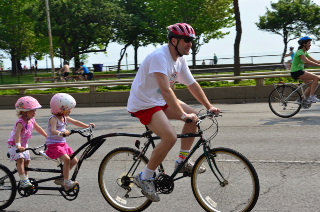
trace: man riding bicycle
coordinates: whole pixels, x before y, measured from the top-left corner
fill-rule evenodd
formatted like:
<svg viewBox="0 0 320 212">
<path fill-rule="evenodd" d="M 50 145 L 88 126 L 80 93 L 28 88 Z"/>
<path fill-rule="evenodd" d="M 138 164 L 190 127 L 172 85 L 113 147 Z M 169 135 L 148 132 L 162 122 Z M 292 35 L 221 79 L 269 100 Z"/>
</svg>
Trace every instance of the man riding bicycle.
<svg viewBox="0 0 320 212">
<path fill-rule="evenodd" d="M 140 67 L 132 84 L 127 108 L 130 113 L 139 118 L 141 123 L 148 126 L 148 128 L 161 138 L 161 142 L 157 145 L 153 151 L 149 161 L 143 172 L 134 177 L 134 183 L 142 189 L 142 192 L 146 197 L 155 202 L 160 200 L 154 185 L 154 174 L 156 169 L 164 159 L 177 140 L 177 135 L 172 125 L 170 124 L 169 119 L 181 120 L 185 122 L 184 126 L 182 132 L 183 134 L 196 132 L 197 111 L 177 98 L 173 90 L 174 83 L 177 82 L 185 84 L 193 96 L 210 111 L 217 114 L 221 111 L 210 103 L 200 85 L 196 82 L 189 69 L 186 60 L 182 55 L 188 55 L 192 46 L 192 42 L 196 35 L 194 30 L 189 24 L 183 23 L 178 23 L 168 27 L 168 35 L 169 43 L 156 50 L 146 57 Z M 181 148 L 178 159 L 175 164 L 175 168 L 187 157 L 193 144 L 194 138 L 183 138 L 181 141 Z M 192 163 L 188 162 L 180 172 L 191 171 L 193 167 Z M 204 172 L 206 168 L 202 168 L 198 171 Z M 193 121 L 190 123 L 186 122 L 189 119 Z"/>
</svg>

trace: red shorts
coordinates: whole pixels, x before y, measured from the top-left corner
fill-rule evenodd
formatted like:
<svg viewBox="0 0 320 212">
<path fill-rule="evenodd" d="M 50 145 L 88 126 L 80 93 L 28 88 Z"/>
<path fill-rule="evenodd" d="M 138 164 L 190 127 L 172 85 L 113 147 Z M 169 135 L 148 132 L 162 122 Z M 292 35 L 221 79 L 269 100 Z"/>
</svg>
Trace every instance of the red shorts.
<svg viewBox="0 0 320 212">
<path fill-rule="evenodd" d="M 57 143 L 55 144 L 49 144 L 47 147 L 49 148 L 46 151 L 46 153 L 50 158 L 55 159 L 60 158 L 61 156 L 66 154 L 70 156 L 70 154 L 71 156 L 74 152 L 70 146 L 66 143 Z"/>
<path fill-rule="evenodd" d="M 142 110 L 132 113 L 135 117 L 139 118 L 141 123 L 145 125 L 147 125 L 151 122 L 152 118 L 152 115 L 157 112 L 161 110 L 165 111 L 168 107 L 167 103 L 166 105 L 162 106 L 156 106 L 148 109 Z"/>
</svg>

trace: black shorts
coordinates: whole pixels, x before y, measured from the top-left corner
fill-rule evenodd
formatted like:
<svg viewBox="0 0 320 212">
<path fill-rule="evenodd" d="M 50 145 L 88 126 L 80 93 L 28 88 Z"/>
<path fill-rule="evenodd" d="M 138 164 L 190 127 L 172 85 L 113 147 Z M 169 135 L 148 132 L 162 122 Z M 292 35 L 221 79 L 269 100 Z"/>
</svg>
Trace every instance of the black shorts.
<svg viewBox="0 0 320 212">
<path fill-rule="evenodd" d="M 69 76 L 70 73 L 68 72 L 64 72 L 63 75 L 63 77 L 65 77 Z"/>
<path fill-rule="evenodd" d="M 296 80 L 300 78 L 299 77 L 305 73 L 305 71 L 301 70 L 294 72 L 289 72 L 291 73 L 291 77 Z"/>
</svg>

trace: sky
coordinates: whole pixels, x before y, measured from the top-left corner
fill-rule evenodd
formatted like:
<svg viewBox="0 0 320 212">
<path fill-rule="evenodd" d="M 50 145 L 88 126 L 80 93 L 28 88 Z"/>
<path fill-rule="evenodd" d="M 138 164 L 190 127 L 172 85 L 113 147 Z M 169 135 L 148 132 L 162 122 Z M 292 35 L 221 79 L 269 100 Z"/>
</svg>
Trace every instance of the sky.
<svg viewBox="0 0 320 212">
<path fill-rule="evenodd" d="M 267 32 L 258 29 L 255 23 L 259 21 L 259 16 L 263 16 L 267 12 L 266 8 L 271 8 L 270 3 L 273 2 L 278 2 L 278 0 L 239 0 L 239 4 L 242 27 L 242 34 L 240 50 L 240 57 L 259 55 L 280 55 L 278 56 L 270 56 L 255 58 L 249 57 L 241 60 L 241 63 L 280 62 L 284 46 L 281 36 Z M 235 27 L 223 30 L 225 31 L 230 31 L 230 34 L 221 39 L 215 39 L 206 44 L 201 47 L 196 59 L 201 61 L 202 60 L 208 61 L 213 58 L 214 52 L 219 58 L 218 63 L 232 63 L 233 59 L 222 59 L 225 58 L 232 58 L 234 53 L 233 47 L 236 33 Z M 92 67 L 92 64 L 102 64 L 105 66 L 117 65 L 118 60 L 120 56 L 120 51 L 124 47 L 116 43 L 110 43 L 107 49 L 107 54 L 102 53 L 94 54 L 89 54 L 87 66 Z M 155 47 L 152 45 L 145 47 L 140 47 L 138 50 L 138 63 L 141 63 L 146 56 L 159 46 Z M 134 52 L 132 46 L 127 49 L 128 58 L 124 57 L 121 64 L 125 66 L 123 69 L 126 69 L 126 63 L 129 64 L 129 70 L 130 68 L 130 64 L 133 64 Z M 39 68 L 51 68 L 51 62 L 49 58 L 38 62 Z M 309 52 L 320 52 L 320 48 L 317 43 L 312 46 Z M 4 59 L 5 69 L 12 66 L 9 59 Z M 297 40 L 293 40 L 287 45 L 297 48 Z M 61 62 L 59 58 L 56 58 L 54 62 L 55 67 L 59 67 Z M 22 61 L 22 65 L 26 65 L 29 67 L 30 62 L 28 61 Z M 191 65 L 191 54 L 186 58 Z M 320 0 L 313 0 L 314 3 L 320 4 Z M 320 60 L 320 57 L 315 54 L 313 57 Z M 70 66 L 73 66 L 72 60 Z"/>
</svg>

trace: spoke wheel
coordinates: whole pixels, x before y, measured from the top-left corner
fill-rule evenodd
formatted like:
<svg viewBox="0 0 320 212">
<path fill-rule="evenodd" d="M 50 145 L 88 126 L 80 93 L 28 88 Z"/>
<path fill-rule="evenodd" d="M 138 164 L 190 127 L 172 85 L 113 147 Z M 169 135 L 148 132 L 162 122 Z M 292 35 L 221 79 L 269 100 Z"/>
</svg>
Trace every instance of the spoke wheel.
<svg viewBox="0 0 320 212">
<path fill-rule="evenodd" d="M 148 159 L 144 156 L 138 157 L 140 152 L 134 149 L 130 148 L 122 147 L 124 148 L 118 148 L 112 151 L 105 156 L 100 165 L 99 170 L 98 176 L 99 186 L 102 194 L 107 202 L 114 208 L 119 211 L 142 211 L 146 209 L 152 202 L 145 197 L 141 192 L 141 189 L 136 186 L 133 182 L 133 177 L 143 170 L 147 163 L 148 163 Z"/>
<path fill-rule="evenodd" d="M 229 211 L 247 212 L 252 210 L 258 200 L 259 194 L 259 180 L 256 172 L 249 160 L 239 153 L 233 150 L 225 148 L 215 148 L 217 149 L 212 149 L 208 152 L 210 160 L 208 161 L 205 154 L 201 155 L 195 163 L 194 168 L 192 173 L 191 184 L 193 192 L 198 202 L 203 208 L 206 211 L 213 211 L 211 212 L 222 211 L 224 212 Z M 198 171 L 201 166 L 207 169 L 204 173 L 199 173 Z"/>
<path fill-rule="evenodd" d="M 13 175 L 8 168 L 0 164 L 0 210 L 2 210 L 6 208 L 11 205 L 14 200 L 15 199 L 17 190 L 16 183 L 15 179 Z"/>
<path fill-rule="evenodd" d="M 280 117 L 284 118 L 288 118 L 293 116 L 299 112 L 301 108 L 302 100 L 301 94 L 297 91 L 293 93 L 292 93 L 295 89 L 295 88 L 289 85 L 280 85 L 275 88 L 271 93 L 268 100 L 269 104 L 269 107 L 274 114 Z"/>
</svg>

